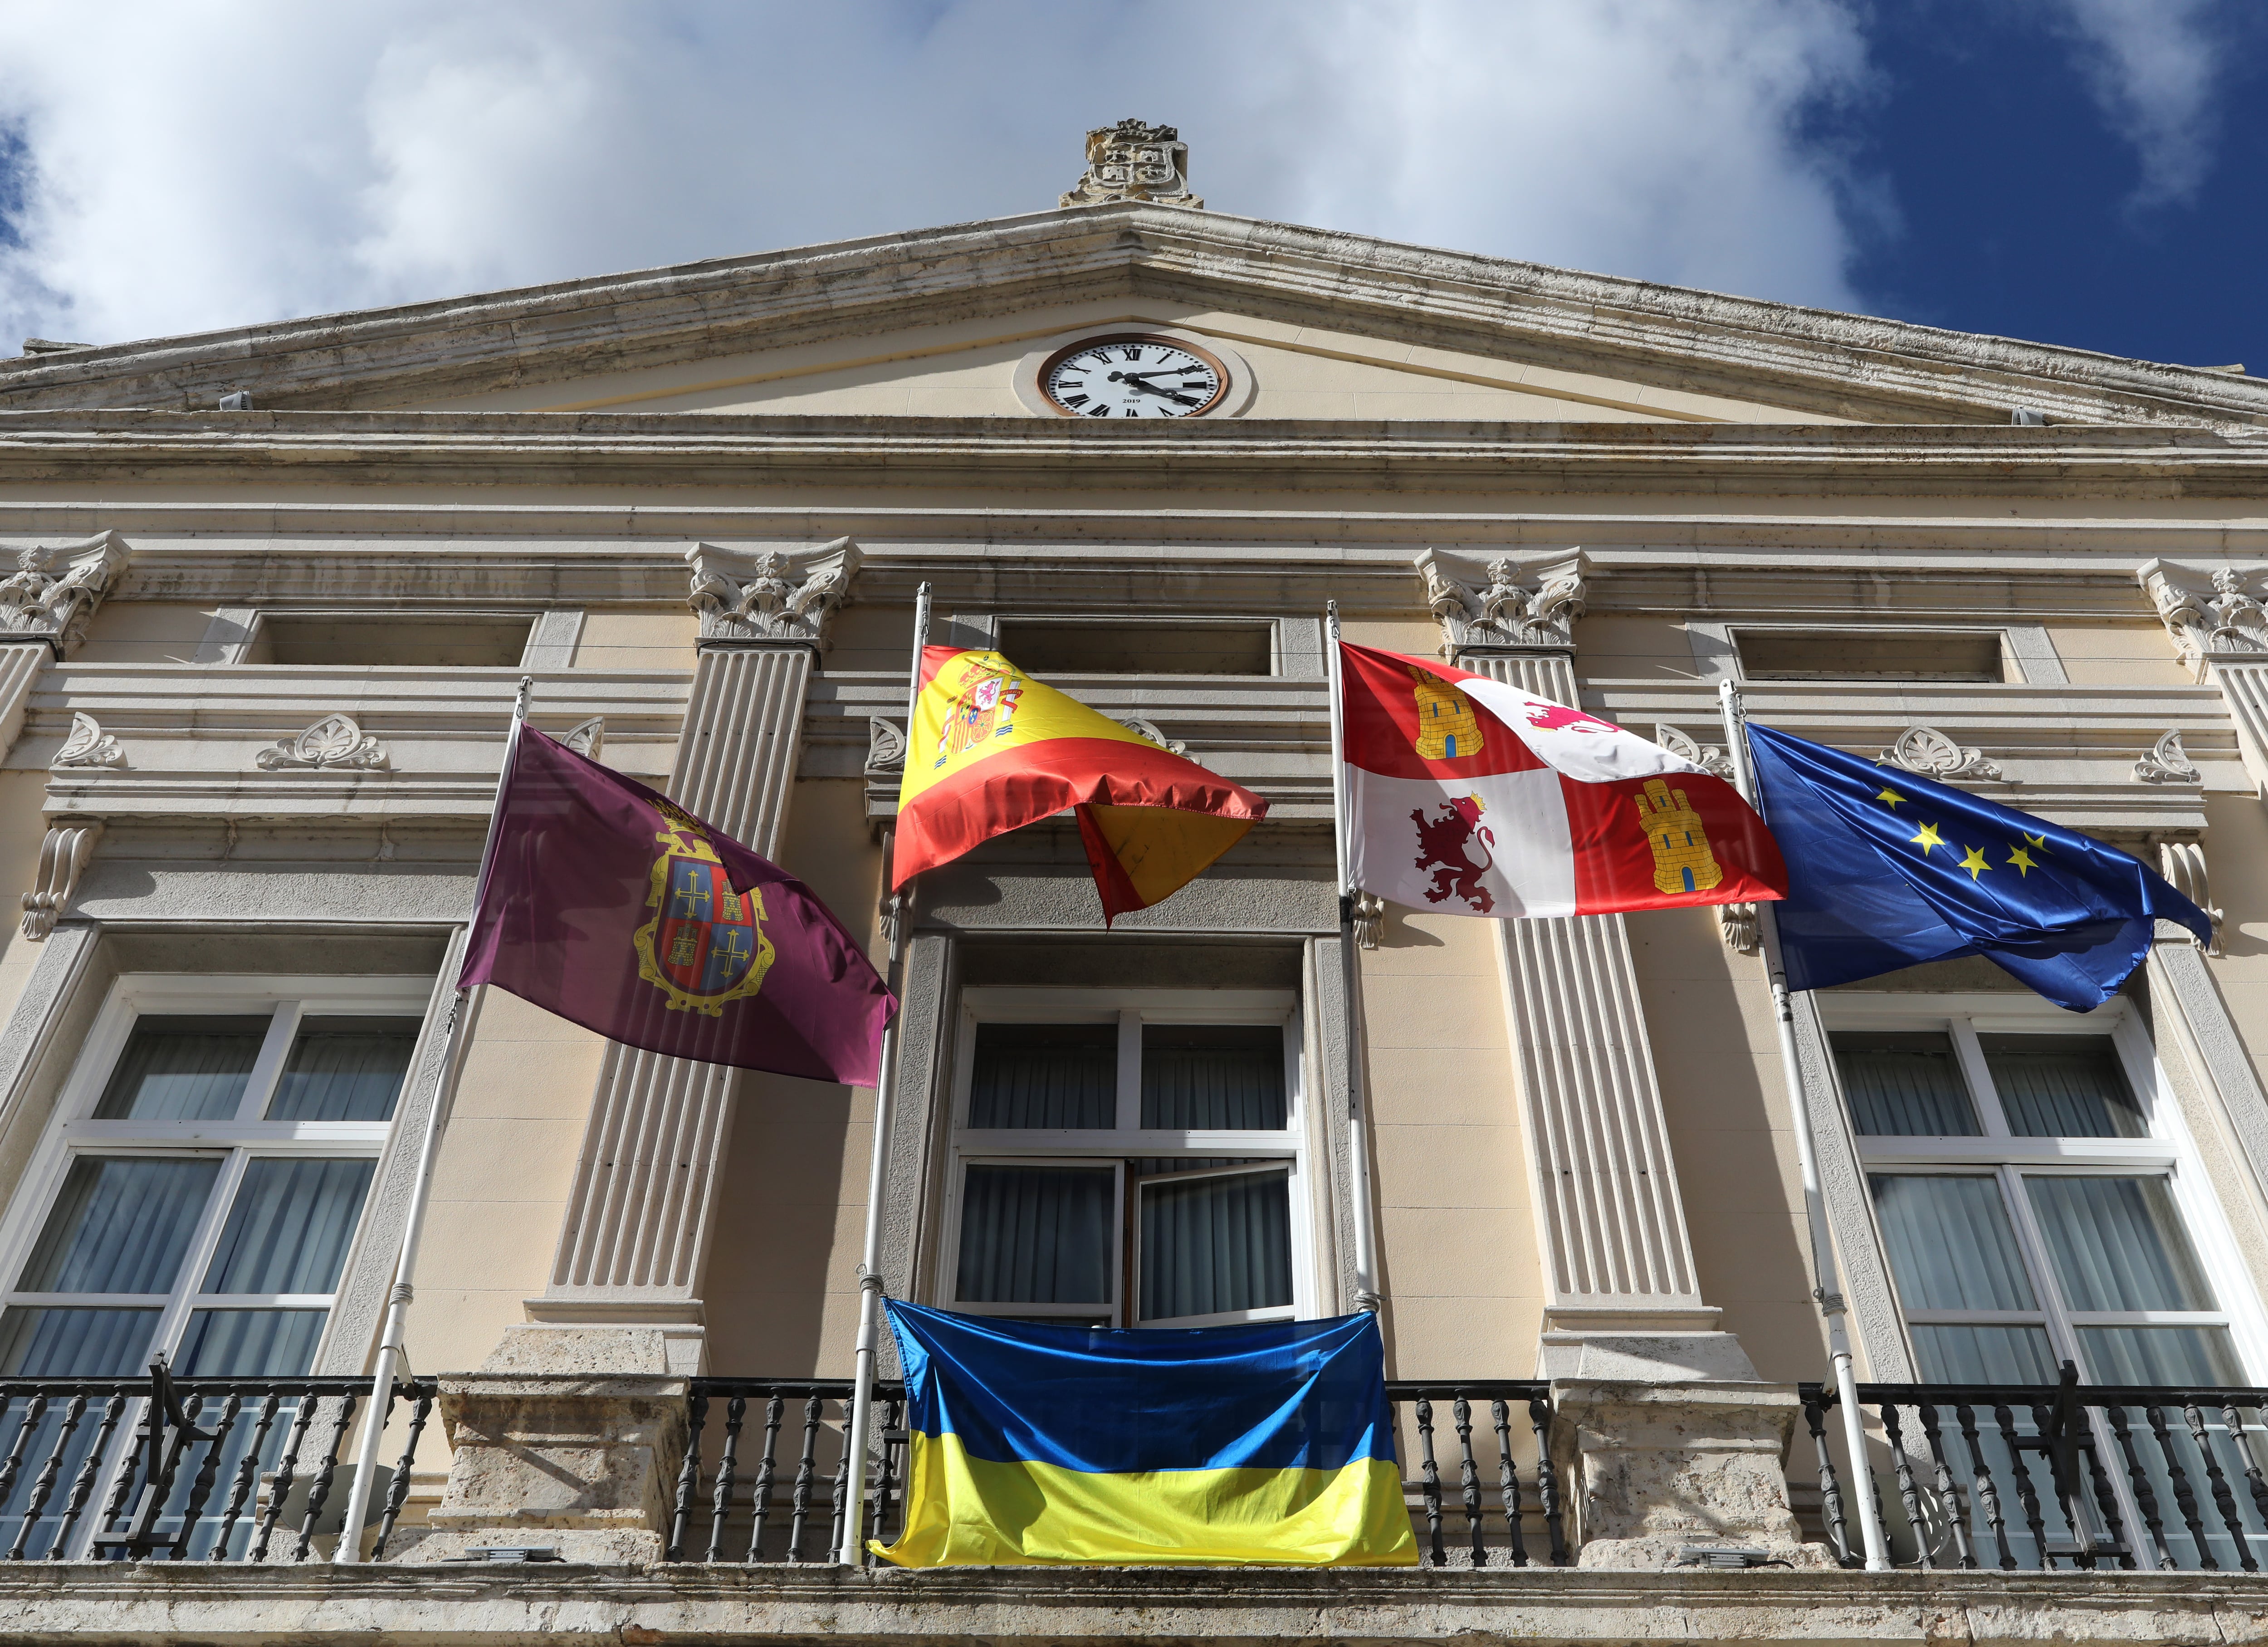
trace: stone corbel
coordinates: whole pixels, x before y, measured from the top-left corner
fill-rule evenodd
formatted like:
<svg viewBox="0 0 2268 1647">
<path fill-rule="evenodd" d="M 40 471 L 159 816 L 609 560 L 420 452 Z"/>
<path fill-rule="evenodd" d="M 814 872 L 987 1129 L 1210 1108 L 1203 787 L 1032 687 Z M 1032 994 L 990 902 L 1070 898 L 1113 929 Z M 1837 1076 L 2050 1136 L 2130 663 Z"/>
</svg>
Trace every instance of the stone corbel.
<svg viewBox="0 0 2268 1647">
<path fill-rule="evenodd" d="M 2203 775 L 2186 754 L 2179 729 L 2163 733 L 2152 750 L 2136 761 L 2133 769 L 2136 781 L 2153 783 L 2201 783 Z"/>
<path fill-rule="evenodd" d="M 1991 782 L 2007 782 L 2003 770 L 1976 748 L 1961 746 L 1953 739 L 1933 727 L 1911 727 L 1878 757 L 1881 762 L 1940 781 L 1962 778 Z"/>
<path fill-rule="evenodd" d="M 2194 671 L 2201 671 L 2208 661 L 2221 658 L 2257 659 L 2268 652 L 2268 607 L 2246 587 L 2247 575 L 2227 564 L 2210 575 L 2210 592 L 2193 587 L 2189 577 L 2163 562 L 2153 560 L 2138 570 L 2137 581 L 2150 596 L 2179 658 Z"/>
<path fill-rule="evenodd" d="M 131 548 L 116 532 L 107 531 L 83 541 L 56 548 L 30 547 L 18 553 L 17 572 L 0 583 L 0 631 L 46 640 L 61 660 L 84 642 L 87 622 L 131 561 Z"/>
<path fill-rule="evenodd" d="M 1500 558 L 1488 562 L 1486 585 L 1467 583 L 1445 556 L 1430 547 L 1415 558 L 1415 566 L 1425 582 L 1426 603 L 1443 628 L 1442 656 L 1454 658 L 1461 651 L 1491 647 L 1566 651 L 1573 649 L 1572 623 L 1585 613 L 1585 597 L 1594 570 L 1581 549 L 1523 571 L 1511 558 Z"/>
<path fill-rule="evenodd" d="M 697 544 L 685 553 L 691 574 L 688 602 L 699 618 L 701 643 L 735 641 L 806 645 L 822 652 L 827 648 L 826 628 L 834 612 L 847 603 L 863 556 L 857 544 L 847 536 L 835 540 L 793 563 L 778 550 L 764 550 L 745 564 L 715 545 Z"/>
<path fill-rule="evenodd" d="M 2201 842 L 2191 839 L 2160 842 L 2161 872 L 2168 882 L 2206 915 L 2211 923 L 2212 937 L 2204 945 L 2206 954 L 2218 957 L 2222 953 L 2220 937 L 2224 918 L 2223 911 L 2211 902 L 2207 870 Z"/>
<path fill-rule="evenodd" d="M 122 748 L 114 737 L 105 734 L 95 718 L 82 712 L 73 715 L 70 732 L 51 760 L 51 769 L 85 768 L 122 768 L 127 764 Z"/>
<path fill-rule="evenodd" d="M 48 828 L 42 843 L 35 887 L 22 896 L 22 930 L 28 940 L 40 943 L 50 935 L 59 916 L 68 906 L 91 859 L 104 827 L 100 821 L 57 824 Z"/>
<path fill-rule="evenodd" d="M 1385 923 L 1385 901 L 1379 896 L 1364 891 L 1352 894 L 1351 924 L 1358 946 L 1364 950 L 1377 950 L 1382 937 Z"/>
</svg>

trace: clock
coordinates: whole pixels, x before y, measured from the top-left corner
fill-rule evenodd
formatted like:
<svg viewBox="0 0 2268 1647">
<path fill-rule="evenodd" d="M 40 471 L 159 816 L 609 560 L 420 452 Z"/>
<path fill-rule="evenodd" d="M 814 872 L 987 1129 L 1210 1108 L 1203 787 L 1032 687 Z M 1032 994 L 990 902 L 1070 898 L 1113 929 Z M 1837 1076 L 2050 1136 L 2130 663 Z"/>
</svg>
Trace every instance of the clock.
<svg viewBox="0 0 2268 1647">
<path fill-rule="evenodd" d="M 1061 415 L 1119 418 L 1188 417 L 1204 414 L 1219 405 L 1230 390 L 1230 374 L 1225 363 L 1210 350 L 1185 340 L 1147 334 L 1123 334 L 1084 339 L 1057 350 L 1043 361 L 1038 373 L 1038 387 L 1047 405 Z"/>
</svg>

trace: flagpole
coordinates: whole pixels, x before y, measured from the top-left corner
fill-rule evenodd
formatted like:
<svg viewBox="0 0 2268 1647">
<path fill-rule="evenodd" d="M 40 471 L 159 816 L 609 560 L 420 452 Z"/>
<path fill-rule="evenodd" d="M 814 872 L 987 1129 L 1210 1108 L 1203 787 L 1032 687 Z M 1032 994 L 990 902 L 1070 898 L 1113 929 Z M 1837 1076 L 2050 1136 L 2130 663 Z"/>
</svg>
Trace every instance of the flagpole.
<svg viewBox="0 0 2268 1647">
<path fill-rule="evenodd" d="M 1347 801 L 1344 744 L 1340 625 L 1336 600 L 1327 602 L 1326 617 L 1334 842 L 1344 988 L 1346 1007 L 1345 1044 L 1355 1302 L 1359 1309 L 1376 1313 L 1383 1303 L 1378 1290 L 1377 1248 L 1364 1101 L 1365 1089 L 1360 978 L 1354 926 L 1356 888 L 1351 885 L 1345 822 Z"/>
<path fill-rule="evenodd" d="M 894 1122 L 899 1017 L 895 1012 L 884 1030 L 878 1068 L 863 1255 L 858 1271 L 860 1311 L 856 1346 L 852 1408 L 845 1443 L 845 1467 L 841 1476 L 850 1499 L 843 1514 L 843 1540 L 836 1554 L 838 1565 L 859 1566 L 863 1550 L 865 1462 L 872 1434 L 873 1397 L 884 1284 L 880 1273 L 883 1212 L 889 1141 Z M 932 585 L 924 581 L 917 592 L 915 634 L 908 685 L 904 760 L 909 769 L 916 756 L 915 724 L 932 605 Z M 895 982 L 902 940 L 911 910 L 911 886 L 898 898 L 898 914 L 891 926 L 887 966 L 890 982 Z M 885 849 L 885 883 L 892 871 L 891 851 Z"/>
<path fill-rule="evenodd" d="M 1863 1414 L 1858 1401 L 1852 1346 L 1846 1325 L 1847 1304 L 1844 1298 L 1821 1183 L 1808 1100 L 1794 1035 L 1792 998 L 1786 982 L 1772 901 L 1756 903 L 1758 935 L 1771 990 L 1778 1039 L 1795 1135 L 1815 1282 L 1814 1295 L 1826 1326 L 1833 1374 L 1857 1492 L 1867 1569 L 1873 1572 L 1892 1569 L 1867 1459 Z M 1734 763 L 1738 788 L 1762 817 L 1762 798 L 1751 768 L 1744 711 L 1737 685 L 1728 679 L 1719 686 L 1727 754 Z"/>
<path fill-rule="evenodd" d="M 460 1070 L 460 1033 L 471 990 L 456 989 L 446 1018 L 440 1060 L 423 1136 L 359 1446 L 334 1562 L 357 1563 L 398 1364 L 405 1360 L 406 1312 L 414 1297 L 413 1279 L 438 1147 Z M 475 923 L 482 906 L 501 818 L 501 803 L 516 759 L 534 683 L 532 676 L 520 677 L 475 885 L 473 915 Z"/>
</svg>

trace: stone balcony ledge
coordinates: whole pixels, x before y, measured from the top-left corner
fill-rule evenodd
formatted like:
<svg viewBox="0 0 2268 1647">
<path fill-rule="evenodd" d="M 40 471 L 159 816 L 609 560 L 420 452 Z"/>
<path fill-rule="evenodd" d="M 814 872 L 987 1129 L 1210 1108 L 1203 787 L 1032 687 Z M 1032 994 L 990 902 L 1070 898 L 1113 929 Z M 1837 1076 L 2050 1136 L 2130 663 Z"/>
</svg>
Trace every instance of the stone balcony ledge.
<svg viewBox="0 0 2268 1647">
<path fill-rule="evenodd" d="M 0 1641 L 135 1643 L 369 1643 L 532 1647 L 565 1634 L 609 1638 L 628 1647 L 755 1638 L 789 1642 L 1052 1643 L 1217 1639 L 1269 1644 L 1466 1641 L 1585 1643 L 1718 1641 L 2210 1643 L 2216 1647 L 2268 1641 L 2268 1577 L 2216 1573 L 2072 1572 L 1622 1571 L 1562 1569 L 1393 1571 L 1246 1569 L 849 1570 L 830 1567 L 519 1565 L 412 1567 L 152 1563 L 20 1563 L 0 1569 Z"/>
</svg>

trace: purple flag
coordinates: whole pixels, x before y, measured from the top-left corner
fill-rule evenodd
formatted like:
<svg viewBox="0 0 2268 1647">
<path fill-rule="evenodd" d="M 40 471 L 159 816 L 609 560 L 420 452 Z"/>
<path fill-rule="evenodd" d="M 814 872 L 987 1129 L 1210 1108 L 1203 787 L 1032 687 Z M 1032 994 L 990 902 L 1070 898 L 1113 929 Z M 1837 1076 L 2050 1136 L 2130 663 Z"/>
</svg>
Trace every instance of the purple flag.
<svg viewBox="0 0 2268 1647">
<path fill-rule="evenodd" d="M 499 798 L 494 848 L 459 987 L 490 982 L 611 1039 L 658 1054 L 863 1086 L 875 1085 L 880 1033 L 896 1003 L 850 933 L 803 883 L 649 789 L 526 728 Z"/>
</svg>

